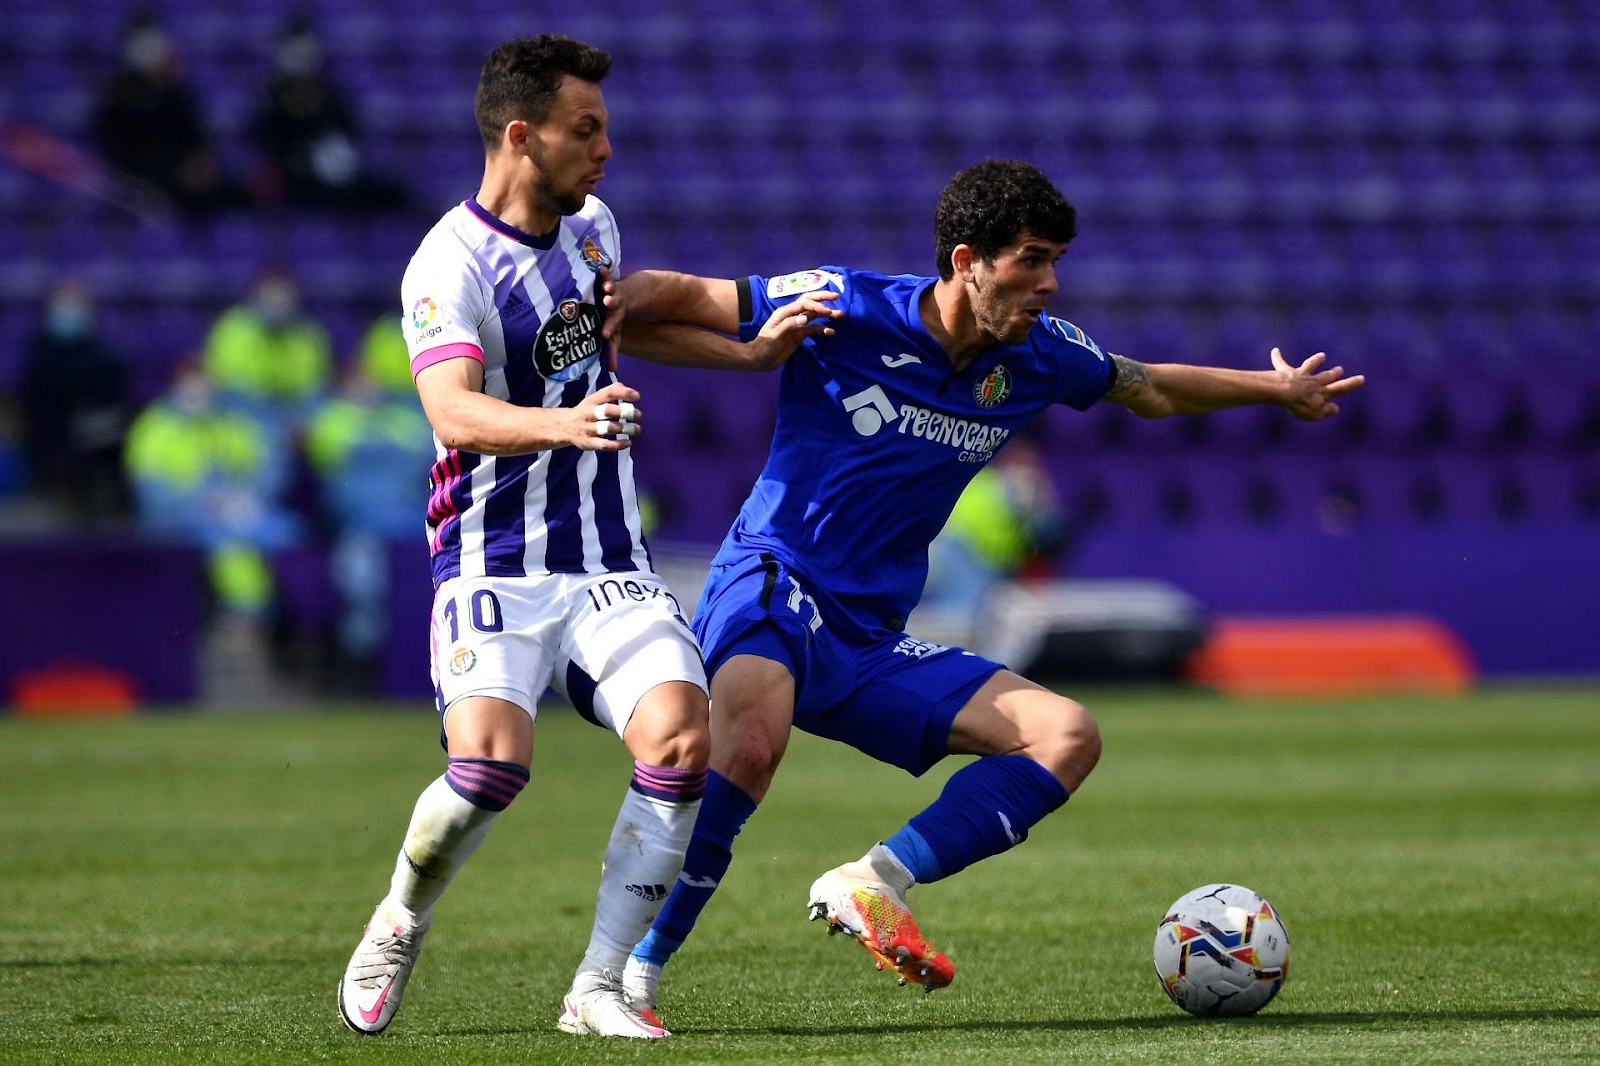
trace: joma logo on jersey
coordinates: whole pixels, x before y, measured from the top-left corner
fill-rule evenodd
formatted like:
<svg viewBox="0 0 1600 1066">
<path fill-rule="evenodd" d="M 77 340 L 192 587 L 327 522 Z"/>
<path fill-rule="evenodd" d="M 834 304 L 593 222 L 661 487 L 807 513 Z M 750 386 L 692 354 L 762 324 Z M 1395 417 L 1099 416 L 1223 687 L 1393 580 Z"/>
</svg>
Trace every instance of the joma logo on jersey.
<svg viewBox="0 0 1600 1066">
<path fill-rule="evenodd" d="M 959 451 L 961 462 L 984 462 L 1010 437 L 1010 430 L 906 404 L 896 408 L 880 384 L 842 399 L 844 409 L 852 414 L 852 426 L 863 437 L 872 437 L 888 423 L 895 422 L 899 433 L 949 446 Z"/>
</svg>

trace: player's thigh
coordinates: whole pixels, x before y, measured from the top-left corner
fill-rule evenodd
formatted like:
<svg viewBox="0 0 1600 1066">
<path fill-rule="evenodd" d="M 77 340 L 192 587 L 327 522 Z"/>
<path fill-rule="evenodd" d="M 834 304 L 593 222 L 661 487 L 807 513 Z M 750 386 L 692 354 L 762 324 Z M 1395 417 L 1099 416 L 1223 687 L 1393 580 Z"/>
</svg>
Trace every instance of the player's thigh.
<svg viewBox="0 0 1600 1066">
<path fill-rule="evenodd" d="M 524 745 L 519 738 L 526 724 L 529 751 L 538 698 L 549 683 L 563 632 L 559 581 L 549 578 L 517 578 L 457 577 L 444 582 L 435 594 L 430 626 L 432 671 L 446 740 L 465 744 L 470 736 L 501 751 L 508 743 L 520 751 Z M 502 705 L 518 708 L 526 722 L 504 713 Z M 452 735 L 453 719 L 463 719 L 458 731 Z"/>
<path fill-rule="evenodd" d="M 523 707 L 491 696 L 473 695 L 460 698 L 448 708 L 443 725 L 447 752 L 451 757 L 480 758 L 517 763 L 525 767 L 532 765 L 533 718 Z"/>
<path fill-rule="evenodd" d="M 566 624 L 554 670 L 554 682 L 582 716 L 628 740 L 633 719 L 639 714 L 644 734 L 634 730 L 634 736 L 680 734 L 692 749 L 697 746 L 703 763 L 708 728 L 707 683 L 698 648 L 672 593 L 656 574 L 642 573 L 571 577 L 565 605 Z"/>
<path fill-rule="evenodd" d="M 1098 761 L 1100 750 L 1099 730 L 1091 714 L 1081 705 L 1005 669 L 996 673 L 968 699 L 950 725 L 948 745 L 950 752 L 981 755 L 1025 754 L 1050 770 L 1070 790 L 1076 789 Z"/>
<path fill-rule="evenodd" d="M 821 708 L 802 702 L 796 713 L 795 724 L 810 733 L 843 742 L 876 759 L 920 776 L 949 753 L 948 740 L 954 720 L 970 699 L 1002 667 L 997 663 L 957 649 L 921 641 L 907 635 L 891 635 L 873 644 L 853 649 L 852 669 L 859 682 L 845 699 Z"/>
<path fill-rule="evenodd" d="M 696 768 L 705 766 L 709 757 L 709 712 L 707 695 L 703 689 L 688 681 L 674 680 L 660 683 L 646 691 L 638 700 L 622 734 L 623 742 L 635 759 L 651 765 Z"/>
<path fill-rule="evenodd" d="M 735 645 L 740 650 L 724 660 L 711 679 L 711 704 L 712 766 L 759 802 L 764 796 L 787 749 L 794 713 L 795 683 L 791 667 L 780 658 L 768 657 L 782 654 L 759 639 L 763 634 L 758 630 L 749 635 L 753 638 Z"/>
</svg>

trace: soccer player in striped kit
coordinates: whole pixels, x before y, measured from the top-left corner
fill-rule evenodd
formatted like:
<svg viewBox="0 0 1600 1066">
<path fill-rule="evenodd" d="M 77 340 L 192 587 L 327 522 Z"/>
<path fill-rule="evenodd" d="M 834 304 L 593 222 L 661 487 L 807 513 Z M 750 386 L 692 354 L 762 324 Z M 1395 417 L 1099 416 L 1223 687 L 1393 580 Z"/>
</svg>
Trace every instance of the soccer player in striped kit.
<svg viewBox="0 0 1600 1066">
<path fill-rule="evenodd" d="M 705 783 L 708 749 L 707 683 L 696 644 L 675 598 L 652 569 L 642 534 L 628 448 L 643 422 L 636 391 L 616 381 L 608 349 L 618 338 L 622 309 L 612 282 L 621 255 L 616 220 L 594 193 L 611 153 L 601 82 L 611 66 L 607 53 L 561 36 L 509 41 L 489 55 L 474 106 L 487 153 L 483 182 L 476 196 L 449 211 L 424 238 L 401 283 L 404 320 L 414 378 L 438 445 L 426 522 L 436 592 L 431 620 L 432 664 L 449 767 L 419 797 L 386 894 L 368 924 L 337 990 L 341 1016 L 358 1033 L 381 1033 L 397 1011 L 438 898 L 529 779 L 537 698 L 553 682 L 588 720 L 617 732 L 635 759 L 634 772 L 606 852 L 592 936 L 557 1023 L 567 1033 L 646 1037 L 667 1036 L 648 1008 L 636 1009 L 623 997 L 618 974 L 678 875 Z M 794 306 L 821 307 L 798 300 L 749 345 L 696 365 L 772 366 L 826 325 Z M 664 318 L 673 311 L 644 297 L 639 309 Z"/>
</svg>

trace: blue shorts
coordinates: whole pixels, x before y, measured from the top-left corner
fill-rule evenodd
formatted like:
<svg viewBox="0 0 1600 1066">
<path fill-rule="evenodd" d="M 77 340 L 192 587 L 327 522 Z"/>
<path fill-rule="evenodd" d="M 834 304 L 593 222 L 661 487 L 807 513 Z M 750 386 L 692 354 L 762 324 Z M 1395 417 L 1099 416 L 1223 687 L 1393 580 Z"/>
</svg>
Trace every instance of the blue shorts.
<svg viewBox="0 0 1600 1066">
<path fill-rule="evenodd" d="M 920 776 L 947 755 L 951 724 L 962 707 L 1003 665 L 959 649 L 919 641 L 901 632 L 859 637 L 855 626 L 841 626 L 849 635 L 832 631 L 798 576 L 772 555 L 762 552 L 729 565 L 713 567 L 693 621 L 710 677 L 733 655 L 752 654 L 783 663 L 795 679 L 794 725 L 808 733 L 845 743 L 874 758 Z"/>
</svg>

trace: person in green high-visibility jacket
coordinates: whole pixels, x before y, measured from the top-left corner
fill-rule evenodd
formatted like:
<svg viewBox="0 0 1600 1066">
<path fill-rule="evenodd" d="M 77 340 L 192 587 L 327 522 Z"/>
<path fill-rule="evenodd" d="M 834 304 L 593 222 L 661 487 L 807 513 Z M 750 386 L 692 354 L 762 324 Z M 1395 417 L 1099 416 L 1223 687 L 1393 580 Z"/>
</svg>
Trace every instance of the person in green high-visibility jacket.
<svg viewBox="0 0 1600 1066">
<path fill-rule="evenodd" d="M 269 270 L 256 282 L 249 299 L 226 309 L 212 326 L 204 343 L 203 368 L 226 402 L 247 409 L 289 437 L 299 432 L 328 386 L 332 364 L 329 337 L 322 326 L 302 311 L 298 284 L 282 270 Z"/>
<path fill-rule="evenodd" d="M 179 371 L 169 392 L 137 415 L 130 428 L 123 453 L 141 528 L 147 535 L 192 544 L 206 550 L 213 589 L 224 612 L 259 619 L 272 604 L 273 580 L 264 554 L 293 546 L 300 538 L 299 520 L 276 502 L 285 480 L 284 461 L 273 434 L 249 413 L 220 407 L 205 373 L 187 365 Z"/>
<path fill-rule="evenodd" d="M 387 343 L 387 334 L 376 326 L 354 362 L 339 395 L 322 403 L 311 419 L 305 439 L 306 454 L 320 481 L 323 512 L 334 532 L 331 573 L 342 603 L 337 642 L 343 660 L 338 669 L 347 689 L 356 692 L 370 684 L 370 673 L 388 629 L 388 544 L 420 535 L 428 501 L 428 474 L 434 459 L 433 433 L 409 378 L 409 362 L 398 324 L 390 316 L 386 326 L 401 343 L 397 354 Z M 385 356 L 391 356 L 402 371 L 397 383 L 394 375 L 374 381 L 368 370 L 382 376 Z"/>
<path fill-rule="evenodd" d="M 1064 543 L 1067 524 L 1054 487 L 1033 443 L 1025 438 L 1011 442 L 964 490 L 942 531 L 930 547 L 930 571 L 922 602 L 951 610 L 978 622 L 985 601 L 998 583 L 1024 574 L 1028 569 L 1057 555 Z"/>
</svg>

